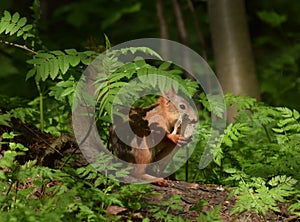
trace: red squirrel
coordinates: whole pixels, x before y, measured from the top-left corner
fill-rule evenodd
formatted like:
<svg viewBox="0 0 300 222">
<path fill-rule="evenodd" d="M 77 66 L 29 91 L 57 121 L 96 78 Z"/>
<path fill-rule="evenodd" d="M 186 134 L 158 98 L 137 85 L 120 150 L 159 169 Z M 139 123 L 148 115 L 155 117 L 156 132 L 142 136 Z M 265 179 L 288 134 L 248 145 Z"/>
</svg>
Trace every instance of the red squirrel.
<svg viewBox="0 0 300 222">
<path fill-rule="evenodd" d="M 182 132 L 183 125 L 183 121 L 188 120 L 188 124 L 197 121 L 197 114 L 188 102 L 180 96 L 171 88 L 168 93 L 163 93 L 156 103 L 144 108 L 132 107 L 129 114 L 129 124 L 134 134 L 140 138 L 142 138 L 140 143 L 133 139 L 128 146 L 119 139 L 115 132 L 115 127 L 123 127 L 119 123 L 110 128 L 112 149 L 116 156 L 125 161 L 136 164 L 132 171 L 132 176 L 139 179 L 150 181 L 162 186 L 167 186 L 167 182 L 163 178 L 159 178 L 146 173 L 147 164 L 159 161 L 166 157 L 167 161 L 164 159 L 163 164 L 159 167 L 164 168 L 167 164 L 174 154 L 170 155 L 176 146 L 182 146 L 188 142 L 193 132 L 193 127 L 190 127 L 186 132 Z"/>
</svg>

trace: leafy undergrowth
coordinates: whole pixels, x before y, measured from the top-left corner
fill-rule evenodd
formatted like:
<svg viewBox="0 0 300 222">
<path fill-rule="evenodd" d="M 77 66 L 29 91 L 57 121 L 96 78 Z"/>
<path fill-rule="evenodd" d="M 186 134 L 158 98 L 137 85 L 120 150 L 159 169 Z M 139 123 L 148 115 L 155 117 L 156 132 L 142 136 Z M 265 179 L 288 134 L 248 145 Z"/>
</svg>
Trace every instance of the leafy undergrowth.
<svg viewBox="0 0 300 222">
<path fill-rule="evenodd" d="M 18 12 L 12 13 L 4 11 L 0 21 L 0 42 L 6 46 L 26 52 L 28 57 L 22 61 L 30 66 L 26 78 L 35 85 L 38 94 L 36 98 L 30 99 L 0 96 L 0 209 L 0 221 L 187 221 L 296 221 L 300 215 L 300 116 L 299 111 L 285 107 L 274 107 L 258 103 L 254 99 L 242 96 L 224 95 L 228 107 L 235 105 L 238 114 L 234 123 L 228 124 L 224 132 L 211 127 L 213 120 L 221 120 L 225 111 L 223 96 L 205 95 L 198 83 L 185 77 L 183 70 L 171 63 L 161 61 L 158 53 L 146 47 L 131 47 L 107 52 L 98 71 L 94 85 L 98 94 L 96 99 L 88 95 L 76 96 L 75 91 L 83 86 L 79 80 L 83 71 L 98 54 L 94 51 L 86 51 L 80 52 L 74 49 L 47 50 L 38 36 L 39 1 L 35 0 L 33 6 L 33 24 L 29 24 L 27 18 L 21 16 Z M 181 89 L 198 103 L 200 124 L 194 133 L 201 140 L 192 140 L 196 147 L 188 163 L 172 176 L 179 181 L 187 180 L 191 183 L 169 181 L 169 187 L 161 188 L 145 185 L 134 185 L 120 184 L 118 180 L 108 179 L 85 161 L 72 135 L 70 120 L 72 109 L 82 102 L 95 101 L 95 116 L 100 138 L 107 146 L 112 113 L 113 102 L 122 88 L 130 81 L 135 86 L 122 93 L 124 99 L 132 98 L 147 89 L 170 87 L 169 77 L 177 83 L 173 86 L 177 92 Z M 96 169 L 107 170 L 122 178 L 128 174 L 128 169 L 112 162 L 111 157 L 104 153 L 99 153 Z M 199 169 L 199 162 L 204 152 L 213 161 L 204 169 Z M 187 151 L 181 148 L 174 157 L 174 163 L 187 157 Z M 118 57 L 129 55 L 135 57 L 134 61 L 124 64 Z M 148 61 L 140 58 L 140 52 L 155 57 L 158 61 Z M 106 49 L 110 48 L 109 40 L 106 36 Z M 204 151 L 209 140 L 209 146 L 209 152 Z M 138 76 L 142 82 L 133 82 Z M 157 79 L 156 72 L 164 77 Z M 217 184 L 211 186 L 197 184 Z M 90 103 L 80 104 L 89 107 Z"/>
<path fill-rule="evenodd" d="M 233 175 L 230 180 L 241 181 L 237 189 L 224 187 L 220 185 L 202 185 L 195 183 L 168 180 L 169 187 L 160 187 L 151 185 L 131 185 L 121 184 L 115 180 L 108 179 L 97 171 L 90 165 L 86 165 L 85 162 L 75 161 L 81 155 L 75 154 L 76 143 L 70 139 L 62 145 L 57 145 L 56 138 L 31 127 L 31 138 L 27 139 L 19 133 L 7 133 L 10 127 L 1 127 L 2 137 L 2 153 L 0 163 L 1 212 L 0 217 L 3 221 L 131 221 L 282 221 L 287 220 L 296 222 L 297 216 L 288 210 L 289 204 L 283 199 L 295 193 L 293 187 L 295 180 L 285 176 L 273 178 L 267 182 L 262 179 L 252 179 L 252 183 L 246 182 L 246 175 L 232 169 L 229 173 Z M 26 153 L 39 152 L 44 147 L 40 144 L 56 149 L 65 157 L 57 156 L 50 152 L 41 159 L 36 155 L 26 155 L 36 158 L 32 160 L 25 160 Z M 28 130 L 29 124 L 24 128 L 23 123 L 16 121 L 13 126 L 19 129 Z M 56 163 L 49 166 L 50 158 Z"/>
</svg>

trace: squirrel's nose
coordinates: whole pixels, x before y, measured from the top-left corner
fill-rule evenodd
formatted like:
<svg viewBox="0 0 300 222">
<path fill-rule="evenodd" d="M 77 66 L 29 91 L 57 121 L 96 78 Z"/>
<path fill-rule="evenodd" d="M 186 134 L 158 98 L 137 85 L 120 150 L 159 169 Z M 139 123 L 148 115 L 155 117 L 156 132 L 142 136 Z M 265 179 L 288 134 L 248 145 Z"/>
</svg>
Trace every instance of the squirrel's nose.
<svg viewBox="0 0 300 222">
<path fill-rule="evenodd" d="M 192 114 L 183 113 L 182 118 L 183 120 L 186 119 L 191 123 L 196 123 L 198 121 L 198 117 L 197 117 L 196 113 L 193 112 Z"/>
</svg>

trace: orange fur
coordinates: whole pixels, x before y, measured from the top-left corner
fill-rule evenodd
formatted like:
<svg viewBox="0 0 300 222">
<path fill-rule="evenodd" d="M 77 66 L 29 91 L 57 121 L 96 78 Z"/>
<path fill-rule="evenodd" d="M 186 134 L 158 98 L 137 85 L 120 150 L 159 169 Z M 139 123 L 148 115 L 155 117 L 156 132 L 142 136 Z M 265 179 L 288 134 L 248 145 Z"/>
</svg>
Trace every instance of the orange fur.
<svg viewBox="0 0 300 222">
<path fill-rule="evenodd" d="M 146 173 L 147 164 L 160 160 L 164 158 L 173 151 L 176 145 L 180 146 L 186 144 L 189 138 L 183 137 L 180 131 L 172 134 L 175 125 L 181 115 L 187 115 L 191 121 L 197 120 L 197 115 L 190 105 L 180 96 L 176 95 L 175 91 L 171 89 L 169 93 L 164 93 L 162 97 L 159 98 L 156 104 L 151 105 L 151 107 L 142 109 L 140 108 L 132 108 L 130 115 L 130 125 L 133 131 L 140 137 L 142 137 L 142 143 L 138 145 L 131 144 L 131 146 L 126 145 L 119 140 L 115 138 L 116 136 L 112 129 L 111 131 L 111 135 L 113 143 L 113 149 L 118 157 L 127 161 L 138 164 L 133 169 L 133 175 L 137 178 L 155 182 L 160 185 L 165 186 L 167 185 L 166 181 L 162 178 L 157 178 Z M 166 166 L 160 166 L 163 168 Z M 172 158 L 172 156 L 167 158 Z"/>
</svg>

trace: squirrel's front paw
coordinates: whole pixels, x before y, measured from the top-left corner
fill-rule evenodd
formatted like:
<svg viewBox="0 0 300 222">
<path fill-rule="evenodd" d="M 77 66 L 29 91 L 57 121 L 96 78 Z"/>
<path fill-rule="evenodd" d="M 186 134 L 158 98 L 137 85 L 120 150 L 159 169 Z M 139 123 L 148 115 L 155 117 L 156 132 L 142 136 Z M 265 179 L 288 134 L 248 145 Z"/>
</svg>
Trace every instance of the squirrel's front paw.
<svg viewBox="0 0 300 222">
<path fill-rule="evenodd" d="M 181 146 L 187 144 L 189 142 L 189 138 L 184 137 L 179 134 L 167 134 L 167 136 L 171 141 L 179 146 Z"/>
</svg>

